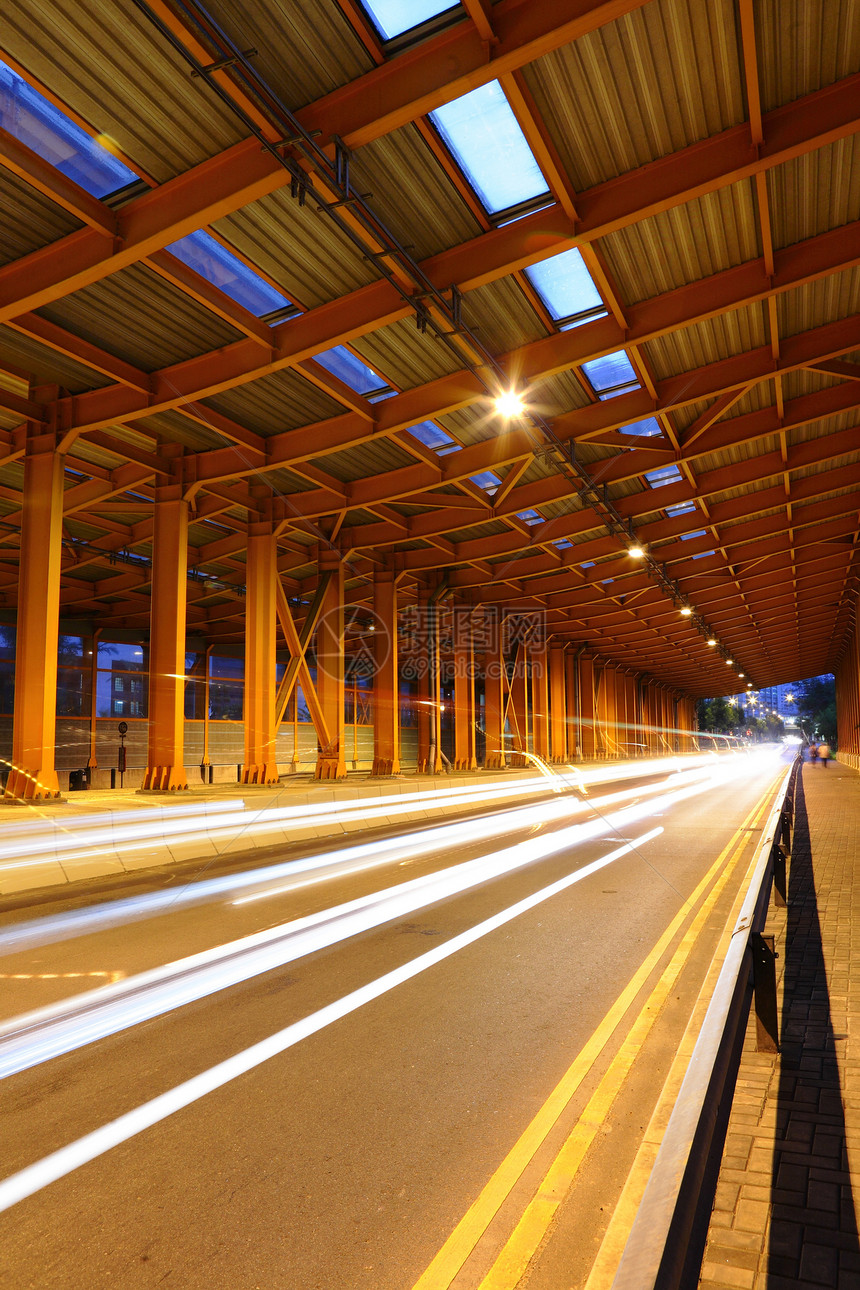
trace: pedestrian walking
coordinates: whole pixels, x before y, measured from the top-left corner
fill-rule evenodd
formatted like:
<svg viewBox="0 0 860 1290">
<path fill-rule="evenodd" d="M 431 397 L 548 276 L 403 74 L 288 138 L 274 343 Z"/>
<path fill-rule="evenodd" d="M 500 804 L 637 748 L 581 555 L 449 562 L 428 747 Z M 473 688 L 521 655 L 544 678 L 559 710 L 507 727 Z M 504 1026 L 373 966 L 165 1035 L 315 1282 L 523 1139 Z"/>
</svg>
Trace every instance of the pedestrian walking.
<svg viewBox="0 0 860 1290">
<path fill-rule="evenodd" d="M 831 751 L 829 746 L 825 740 L 818 747 L 818 756 L 824 768 L 826 768 L 828 760 L 831 756 Z"/>
<path fill-rule="evenodd" d="M 812 764 L 816 763 L 818 759 L 818 745 L 812 740 L 809 745 L 809 759 Z"/>
</svg>

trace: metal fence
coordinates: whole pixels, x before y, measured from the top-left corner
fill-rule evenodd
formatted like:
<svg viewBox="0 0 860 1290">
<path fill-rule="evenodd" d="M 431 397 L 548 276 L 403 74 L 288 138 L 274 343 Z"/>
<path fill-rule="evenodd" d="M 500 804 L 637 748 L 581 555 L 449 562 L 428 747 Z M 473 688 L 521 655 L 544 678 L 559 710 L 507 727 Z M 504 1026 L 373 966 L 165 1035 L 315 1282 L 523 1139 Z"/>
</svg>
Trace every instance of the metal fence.
<svg viewBox="0 0 860 1290">
<path fill-rule="evenodd" d="M 697 1285 L 729 1113 L 751 1004 L 755 1002 L 759 1049 L 775 1052 L 778 1048 L 775 954 L 773 938 L 763 933 L 771 892 L 776 904 L 786 904 L 786 859 L 790 849 L 794 812 L 794 795 L 801 758 L 797 758 L 785 775 L 759 842 L 746 895 L 691 1059 L 613 1281 L 612 1290 L 689 1290 Z"/>
</svg>

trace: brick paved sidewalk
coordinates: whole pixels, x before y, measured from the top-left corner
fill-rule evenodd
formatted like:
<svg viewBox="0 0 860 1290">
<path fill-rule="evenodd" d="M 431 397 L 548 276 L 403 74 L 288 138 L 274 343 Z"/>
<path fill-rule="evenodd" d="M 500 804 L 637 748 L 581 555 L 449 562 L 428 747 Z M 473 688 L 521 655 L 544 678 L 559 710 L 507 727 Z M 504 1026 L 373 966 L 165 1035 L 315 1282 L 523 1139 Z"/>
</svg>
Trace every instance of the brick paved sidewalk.
<svg viewBox="0 0 860 1290">
<path fill-rule="evenodd" d="M 860 968 L 860 864 L 860 774 L 838 763 L 826 767 L 805 764 L 797 799 L 796 827 L 790 864 L 788 912 L 771 913 L 767 930 L 776 932 L 780 957 L 781 1053 L 775 1057 L 756 1053 L 754 1022 L 748 1029 L 731 1115 L 700 1282 L 701 1289 L 804 1290 L 823 1287 L 860 1290 L 860 1261 L 855 1190 L 860 1194 Z"/>
</svg>

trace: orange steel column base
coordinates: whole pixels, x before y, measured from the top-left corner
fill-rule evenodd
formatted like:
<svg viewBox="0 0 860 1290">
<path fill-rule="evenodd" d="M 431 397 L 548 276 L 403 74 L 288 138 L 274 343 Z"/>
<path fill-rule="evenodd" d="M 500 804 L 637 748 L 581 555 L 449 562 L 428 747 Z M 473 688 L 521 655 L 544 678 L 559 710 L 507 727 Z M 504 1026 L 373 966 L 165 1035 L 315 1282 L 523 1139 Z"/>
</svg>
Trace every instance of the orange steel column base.
<svg viewBox="0 0 860 1290">
<path fill-rule="evenodd" d="M 167 792 L 187 790 L 188 786 L 184 767 L 168 766 L 147 767 L 144 774 L 142 791 L 156 791 Z"/>
<path fill-rule="evenodd" d="M 241 782 L 245 784 L 271 785 L 279 783 L 279 776 L 276 763 L 267 763 L 260 765 L 243 765 Z"/>
<path fill-rule="evenodd" d="M 320 753 L 314 772 L 314 779 L 319 780 L 333 780 L 345 778 L 346 774 L 345 759 L 341 756 L 326 757 Z"/>
<path fill-rule="evenodd" d="M 40 770 L 14 769 L 9 773 L 3 799 L 8 805 L 23 802 L 41 802 L 61 799 L 57 773 L 53 770 Z"/>
</svg>

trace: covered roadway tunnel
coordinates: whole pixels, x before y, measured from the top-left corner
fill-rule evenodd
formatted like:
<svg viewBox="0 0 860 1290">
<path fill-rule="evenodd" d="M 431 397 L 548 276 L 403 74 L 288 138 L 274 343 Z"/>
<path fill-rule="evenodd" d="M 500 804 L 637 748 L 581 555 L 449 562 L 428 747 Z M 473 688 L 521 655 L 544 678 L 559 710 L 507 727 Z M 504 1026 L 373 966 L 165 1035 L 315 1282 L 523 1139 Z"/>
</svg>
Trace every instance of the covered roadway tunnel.
<svg viewBox="0 0 860 1290">
<path fill-rule="evenodd" d="M 860 771 L 860 646 L 856 626 L 860 521 L 860 2 L 845 0 L 59 0 L 13 0 L 0 18 L 0 749 L 3 777 L 0 1072 L 12 1082 L 13 1125 L 1 1185 L 14 1286 L 324 1287 L 586 1285 L 609 1219 L 742 895 L 747 864 L 790 763 L 789 751 L 716 740 L 697 729 L 696 700 L 835 673 L 840 774 Z M 511 1246 L 552 1162 L 608 1080 L 604 1110 L 575 1175 L 532 1246 Z M 568 1100 L 485 1222 L 468 1216 L 557 1087 Z M 38 1056 L 17 1057 L 29 1026 L 68 1029 Z M 126 1133 L 112 1127 L 174 1095 L 170 1109 Z M 616 1011 L 623 1001 L 660 1021 L 647 1035 Z M 68 1148 L 72 1163 L 35 1185 L 32 1170 Z M 82 991 L 112 1018 L 89 1034 Z M 90 1199 L 100 1214 L 91 1231 L 71 1234 Z M 211 1077 L 203 1102 L 176 1091 Z M 652 995 L 672 969 L 678 995 Z M 60 1215 L 46 1245 L 46 1198 Z"/>
</svg>

